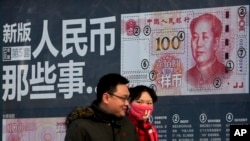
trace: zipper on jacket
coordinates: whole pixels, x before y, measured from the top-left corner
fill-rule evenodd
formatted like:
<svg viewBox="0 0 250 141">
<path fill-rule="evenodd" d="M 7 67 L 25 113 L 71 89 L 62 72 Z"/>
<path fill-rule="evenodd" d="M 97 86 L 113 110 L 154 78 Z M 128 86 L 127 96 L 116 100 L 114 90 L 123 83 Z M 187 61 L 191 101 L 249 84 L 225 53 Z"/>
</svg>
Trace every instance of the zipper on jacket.
<svg viewBox="0 0 250 141">
<path fill-rule="evenodd" d="M 113 136 L 113 141 L 116 141 L 115 136 L 115 123 L 116 125 L 115 121 L 112 120 L 111 123 L 112 130 Z"/>
</svg>

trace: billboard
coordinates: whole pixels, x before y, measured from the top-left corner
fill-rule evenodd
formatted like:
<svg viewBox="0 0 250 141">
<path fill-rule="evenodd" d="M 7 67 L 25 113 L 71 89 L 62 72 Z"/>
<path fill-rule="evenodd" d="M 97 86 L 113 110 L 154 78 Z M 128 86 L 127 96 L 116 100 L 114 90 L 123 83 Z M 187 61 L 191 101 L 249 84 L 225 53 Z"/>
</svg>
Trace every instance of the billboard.
<svg viewBox="0 0 250 141">
<path fill-rule="evenodd" d="M 143 1 L 128 0 L 96 1 L 87 2 L 78 0 L 74 1 L 36 1 L 28 0 L 11 1 L 3 0 L 0 2 L 1 18 L 0 23 L 2 27 L 1 42 L 1 84 L 2 97 L 0 109 L 2 115 L 1 122 L 2 141 L 12 140 L 29 141 L 48 140 L 59 141 L 63 140 L 65 133 L 64 119 L 75 106 L 87 106 L 95 99 L 96 85 L 98 80 L 102 75 L 113 72 L 121 74 L 130 80 L 129 86 L 131 87 L 141 84 L 149 86 L 155 89 L 159 98 L 155 105 L 155 109 L 150 121 L 157 127 L 160 141 L 174 140 L 229 140 L 230 133 L 229 126 L 235 124 L 249 124 L 250 115 L 248 111 L 250 107 L 249 84 L 249 0 L 233 1 L 220 1 L 210 0 L 194 1 L 171 0 Z"/>
</svg>

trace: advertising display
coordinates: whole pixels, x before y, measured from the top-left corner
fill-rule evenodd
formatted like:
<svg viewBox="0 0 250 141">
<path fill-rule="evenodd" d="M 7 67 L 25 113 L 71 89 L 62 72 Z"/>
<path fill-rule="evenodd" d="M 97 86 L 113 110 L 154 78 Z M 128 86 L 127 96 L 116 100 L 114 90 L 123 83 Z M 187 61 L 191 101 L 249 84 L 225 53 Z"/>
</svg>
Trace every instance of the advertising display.
<svg viewBox="0 0 250 141">
<path fill-rule="evenodd" d="M 140 1 L 136 0 L 83 1 L 79 0 L 72 1 L 60 0 L 49 1 L 45 0 L 38 1 L 28 0 L 1 0 L 0 4 L 1 46 L 1 98 L 0 111 L 1 141 L 63 141 L 66 133 L 65 118 L 76 107 L 90 105 L 96 97 L 96 88 L 99 78 L 108 73 L 119 73 L 129 80 L 128 86 L 146 85 L 154 89 L 158 97 L 157 101 L 154 105 L 154 111 L 150 119 L 157 129 L 159 136 L 159 141 L 229 141 L 231 137 L 230 130 L 231 125 L 250 125 L 250 120 L 250 72 L 249 11 L 249 0 L 230 0 L 226 1 L 206 0 L 195 1 L 171 0 Z M 234 135 L 244 135 L 240 133 Z"/>
</svg>

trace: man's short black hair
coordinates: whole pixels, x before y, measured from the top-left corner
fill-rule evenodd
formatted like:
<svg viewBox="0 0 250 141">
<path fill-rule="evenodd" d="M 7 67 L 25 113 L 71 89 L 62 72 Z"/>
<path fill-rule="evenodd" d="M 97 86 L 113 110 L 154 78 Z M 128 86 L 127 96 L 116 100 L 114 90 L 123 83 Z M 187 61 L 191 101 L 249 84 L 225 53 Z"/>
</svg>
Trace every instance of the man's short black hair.
<svg viewBox="0 0 250 141">
<path fill-rule="evenodd" d="M 120 84 L 125 84 L 125 85 L 129 83 L 129 80 L 122 76 L 122 75 L 115 73 L 109 73 L 111 74 L 107 74 L 100 78 L 100 79 L 97 85 L 97 100 L 99 104 L 102 100 L 102 97 L 105 92 L 114 93 L 116 90 L 117 85 Z"/>
</svg>

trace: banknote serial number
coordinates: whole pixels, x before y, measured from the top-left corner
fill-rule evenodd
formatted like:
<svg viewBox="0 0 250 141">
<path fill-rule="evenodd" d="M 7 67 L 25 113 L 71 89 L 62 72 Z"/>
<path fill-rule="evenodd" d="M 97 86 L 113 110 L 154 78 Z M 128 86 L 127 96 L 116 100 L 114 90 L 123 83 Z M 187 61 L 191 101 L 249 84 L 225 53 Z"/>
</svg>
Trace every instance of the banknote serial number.
<svg viewBox="0 0 250 141">
<path fill-rule="evenodd" d="M 147 74 L 144 74 L 140 75 L 129 75 L 125 77 L 128 79 L 147 79 Z"/>
</svg>

